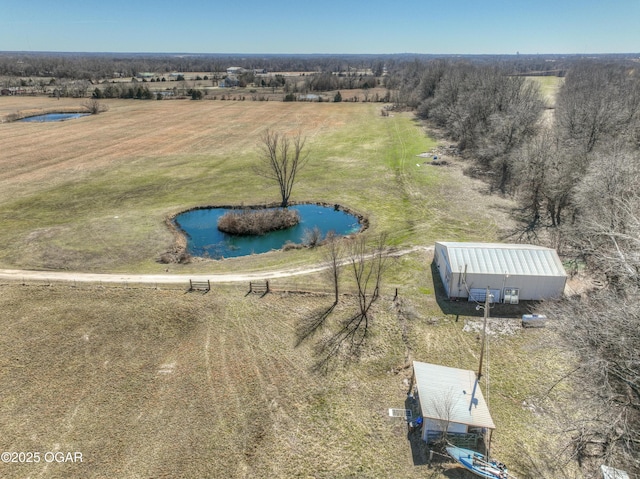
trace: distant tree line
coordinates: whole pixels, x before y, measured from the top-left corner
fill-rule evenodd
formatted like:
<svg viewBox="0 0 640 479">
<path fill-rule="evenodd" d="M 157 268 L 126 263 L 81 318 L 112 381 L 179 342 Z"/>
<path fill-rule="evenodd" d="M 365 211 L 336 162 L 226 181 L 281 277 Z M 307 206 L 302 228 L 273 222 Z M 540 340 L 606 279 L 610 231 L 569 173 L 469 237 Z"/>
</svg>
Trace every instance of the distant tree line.
<svg viewBox="0 0 640 479">
<path fill-rule="evenodd" d="M 347 73 L 341 74 L 336 74 L 326 71 L 312 75 L 306 76 L 302 89 L 305 91 L 329 91 L 343 89 L 366 89 L 373 88 L 379 85 L 378 79 L 374 75 L 351 74 Z"/>
<path fill-rule="evenodd" d="M 495 192 L 513 197 L 520 206 L 512 212 L 519 225 L 506 239 L 543 244 L 557 248 L 571 273 L 585 272 L 593 281 L 585 294 L 537 306 L 559 322 L 564 343 L 578 358 L 579 365 L 570 378 L 579 394 L 580 410 L 587 415 L 561 413 L 569 457 L 590 468 L 604 462 L 619 465 L 637 475 L 640 471 L 640 289 L 640 68 L 637 64 L 609 59 L 605 61 L 573 61 L 562 73 L 564 80 L 555 101 L 555 111 L 545 110 L 545 104 L 535 84 L 500 64 L 485 65 L 441 60 L 408 63 L 399 77 L 397 105 L 411 108 L 452 140 L 470 164 L 467 170 L 479 173 Z"/>
<path fill-rule="evenodd" d="M 122 84 L 112 83 L 101 89 L 97 87 L 93 90 L 92 97 L 96 99 L 110 98 L 133 99 L 143 99 L 145 100 L 156 99 L 156 94 L 153 92 L 146 86 L 139 85 L 133 86 L 126 84 Z"/>
<path fill-rule="evenodd" d="M 56 53 L 0 52 L 0 75 L 19 77 L 50 77 L 74 79 L 99 80 L 113 77 L 116 74 L 123 77 L 132 77 L 143 72 L 156 72 L 161 74 L 171 72 L 203 72 L 224 73 L 229 66 L 238 66 L 247 70 L 264 69 L 273 72 L 286 72 L 323 71 L 344 72 L 371 69 L 377 77 L 382 74 L 387 55 L 244 55 L 240 56 L 217 54 L 183 55 L 161 54 Z"/>
<path fill-rule="evenodd" d="M 505 193 L 510 184 L 512 176 L 512 166 L 509 160 L 515 151 L 530 138 L 535 135 L 543 109 L 543 102 L 536 85 L 524 77 L 511 75 L 509 71 L 498 65 L 477 65 L 464 62 L 453 62 L 441 60 L 422 65 L 417 63 L 409 64 L 398 90 L 397 103 L 416 109 L 419 116 L 426 119 L 445 131 L 448 137 L 456 141 L 458 149 L 467 152 L 478 160 L 481 167 L 493 174 L 493 186 Z"/>
<path fill-rule="evenodd" d="M 185 55 L 138 53 L 65 53 L 43 52 L 0 52 L 0 76 L 25 77 L 50 77 L 71 79 L 98 80 L 110 78 L 117 74 L 123 77 L 133 77 L 142 72 L 201 72 L 224 73 L 229 66 L 238 66 L 248 70 L 265 69 L 271 72 L 326 72 L 345 73 L 370 70 L 375 78 L 386 72 L 392 77 L 404 70 L 407 64 L 415 62 L 424 63 L 428 61 L 447 59 L 444 55 L 407 54 L 315 55 L 268 55 L 196 54 Z M 574 55 L 466 55 L 464 61 L 476 65 L 497 65 L 515 74 L 535 72 L 546 72 L 550 74 L 561 74 L 581 56 Z M 614 58 L 621 62 L 632 62 L 635 58 L 631 55 L 608 55 L 607 58 Z"/>
</svg>

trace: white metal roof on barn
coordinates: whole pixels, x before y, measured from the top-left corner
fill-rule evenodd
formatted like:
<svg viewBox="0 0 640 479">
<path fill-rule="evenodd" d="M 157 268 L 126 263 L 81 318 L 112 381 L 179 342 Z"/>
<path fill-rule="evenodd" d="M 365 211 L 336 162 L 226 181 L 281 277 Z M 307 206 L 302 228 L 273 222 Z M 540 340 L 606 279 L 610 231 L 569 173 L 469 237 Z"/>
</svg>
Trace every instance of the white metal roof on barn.
<svg viewBox="0 0 640 479">
<path fill-rule="evenodd" d="M 461 369 L 414 361 L 413 368 L 423 417 L 438 420 L 442 420 L 477 427 L 496 429 L 479 385 L 474 371 Z"/>
<path fill-rule="evenodd" d="M 461 272 L 465 271 L 469 274 L 503 274 L 507 272 L 511 275 L 538 276 L 559 276 L 566 277 L 566 273 L 558 256 L 554 249 L 528 244 L 473 243 L 458 242 L 437 242 L 446 248 L 450 269 L 454 272 Z"/>
</svg>

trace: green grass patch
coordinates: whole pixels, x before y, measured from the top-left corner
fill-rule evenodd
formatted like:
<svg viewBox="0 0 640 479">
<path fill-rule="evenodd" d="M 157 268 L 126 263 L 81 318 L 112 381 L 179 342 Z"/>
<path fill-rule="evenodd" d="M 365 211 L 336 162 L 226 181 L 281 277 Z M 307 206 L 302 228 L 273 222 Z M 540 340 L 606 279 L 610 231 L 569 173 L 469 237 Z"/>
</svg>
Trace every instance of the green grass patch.
<svg viewBox="0 0 640 479">
<path fill-rule="evenodd" d="M 253 144 L 244 136 L 237 136 L 237 148 L 231 143 L 196 154 L 154 156 L 151 151 L 72 176 L 62 176 L 24 190 L 23 194 L 1 198 L 0 213 L 4 227 L 0 232 L 0 241 L 9 246 L 0 253 L 0 265 L 16 268 L 57 268 L 99 271 L 162 271 L 164 266 L 155 262 L 159 255 L 170 248 L 173 239 L 163 222 L 168 215 L 200 205 L 246 205 L 270 203 L 279 199 L 276 185 L 255 174 L 253 168 L 259 158 L 259 130 L 252 132 Z M 417 156 L 436 145 L 409 113 L 382 117 L 376 107 L 368 105 L 349 105 L 339 111 L 344 121 L 335 126 L 308 131 L 307 146 L 311 162 L 301 171 L 292 196 L 293 201 L 319 201 L 341 204 L 367 216 L 373 233 L 388 232 L 390 245 L 428 244 L 442 237 L 464 239 L 479 231 L 490 229 L 490 217 L 478 218 L 460 198 L 464 189 L 452 176 L 452 169 L 425 166 Z M 242 117 L 250 117 L 254 105 L 239 106 Z M 125 143 L 130 132 L 124 125 L 116 134 Z M 327 122 L 337 113 L 324 105 Z M 279 255 L 282 264 L 290 262 L 290 253 Z M 202 266 L 186 265 L 181 269 L 194 271 Z M 194 119 L 190 128 L 204 128 Z M 305 132 L 304 116 L 299 131 Z"/>
</svg>

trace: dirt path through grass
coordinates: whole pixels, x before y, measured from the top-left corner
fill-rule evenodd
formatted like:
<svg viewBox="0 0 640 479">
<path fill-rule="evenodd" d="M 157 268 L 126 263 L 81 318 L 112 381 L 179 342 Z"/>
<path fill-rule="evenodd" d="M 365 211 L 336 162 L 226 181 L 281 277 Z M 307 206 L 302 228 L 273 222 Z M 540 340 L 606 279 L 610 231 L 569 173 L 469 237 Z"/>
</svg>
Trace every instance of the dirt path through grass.
<svg viewBox="0 0 640 479">
<path fill-rule="evenodd" d="M 92 273 L 57 271 L 44 271 L 0 269 L 0 279 L 19 281 L 57 281 L 103 283 L 116 283 L 171 284 L 184 283 L 190 280 L 199 281 L 209 281 L 213 283 L 227 283 L 265 280 L 310 274 L 318 272 L 328 268 L 323 264 L 307 267 L 275 270 L 262 272 L 248 273 L 206 274 L 122 274 Z M 392 251 L 391 256 L 397 257 L 419 251 L 433 251 L 433 246 L 415 246 L 410 248 Z"/>
</svg>

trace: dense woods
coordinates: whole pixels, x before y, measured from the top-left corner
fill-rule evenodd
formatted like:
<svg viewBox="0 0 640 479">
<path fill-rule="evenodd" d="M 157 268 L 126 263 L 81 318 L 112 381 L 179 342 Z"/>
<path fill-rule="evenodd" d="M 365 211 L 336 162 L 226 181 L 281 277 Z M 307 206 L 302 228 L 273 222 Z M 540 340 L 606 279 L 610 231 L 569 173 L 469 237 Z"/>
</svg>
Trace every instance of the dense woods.
<svg viewBox="0 0 640 479">
<path fill-rule="evenodd" d="M 510 195 L 518 200 L 519 208 L 512 213 L 519 221 L 519 228 L 511 232 L 510 240 L 540 243 L 557 248 L 572 273 L 584 275 L 591 286 L 583 294 L 544 304 L 539 308 L 558 321 L 566 347 L 578 355 L 580 366 L 569 379 L 580 397 L 580 404 L 568 415 L 566 410 L 559 415 L 568 443 L 562 454 L 583 464 L 589 460 L 623 465 L 631 472 L 640 473 L 640 160 L 640 69 L 637 65 L 611 61 L 575 61 L 562 73 L 565 78 L 557 96 L 554 115 L 545 114 L 543 99 L 535 84 L 503 66 L 441 61 L 409 64 L 401 80 L 400 95 L 404 105 L 415 109 L 419 115 L 454 141 L 472 166 L 489 184 L 495 193 Z"/>
</svg>

